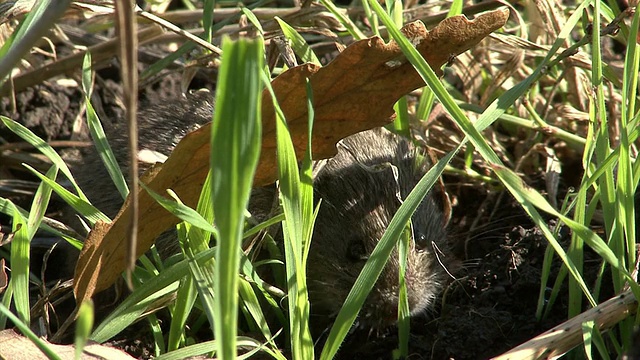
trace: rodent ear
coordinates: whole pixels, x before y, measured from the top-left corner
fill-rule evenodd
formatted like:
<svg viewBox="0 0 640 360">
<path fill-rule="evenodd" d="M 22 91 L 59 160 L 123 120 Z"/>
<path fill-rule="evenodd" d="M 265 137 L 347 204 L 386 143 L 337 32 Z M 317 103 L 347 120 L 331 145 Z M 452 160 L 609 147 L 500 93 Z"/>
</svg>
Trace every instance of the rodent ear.
<svg viewBox="0 0 640 360">
<path fill-rule="evenodd" d="M 350 240 L 347 250 L 346 258 L 350 260 L 355 263 L 355 262 L 366 261 L 369 256 L 366 252 L 363 242 L 358 239 Z"/>
</svg>

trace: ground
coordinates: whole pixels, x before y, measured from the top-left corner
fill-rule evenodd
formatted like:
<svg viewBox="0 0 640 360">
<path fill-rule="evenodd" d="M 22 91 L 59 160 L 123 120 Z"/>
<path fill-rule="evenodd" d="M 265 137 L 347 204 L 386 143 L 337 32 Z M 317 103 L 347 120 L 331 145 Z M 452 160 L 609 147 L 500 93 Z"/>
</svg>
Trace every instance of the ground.
<svg viewBox="0 0 640 360">
<path fill-rule="evenodd" d="M 559 323 L 567 316 L 562 295 L 546 319 L 536 320 L 536 307 L 540 288 L 541 270 L 547 243 L 522 210 L 504 190 L 487 189 L 480 185 L 473 187 L 460 187 L 455 176 L 445 176 L 448 191 L 457 201 L 449 227 L 449 240 L 457 257 L 463 265 L 430 312 L 413 319 L 410 345 L 413 359 L 479 359 L 497 355 Z M 1 112 L 23 123 L 45 140 L 69 140 L 81 93 L 63 87 L 48 84 L 29 90 L 17 97 L 19 112 L 11 113 L 7 99 L 3 100 Z M 394 328 L 384 332 L 372 333 L 358 330 L 346 340 L 339 357 L 387 358 L 397 344 L 397 334 Z M 159 101 L 168 93 L 176 92 L 176 82 L 169 79 L 142 92 L 143 102 Z M 104 95 L 102 101 L 105 114 L 121 114 L 121 108 L 104 106 L 113 102 L 109 99 L 113 86 L 109 92 L 96 91 Z M 16 169 L 3 169 L 16 178 L 28 178 L 27 174 Z M 144 346 L 128 343 L 123 348 L 143 351 Z M 3 136 L 8 142 L 18 141 L 3 129 Z M 22 206 L 27 206 L 27 197 L 14 197 Z M 473 221 L 484 225 L 469 232 Z M 555 264 L 552 278 L 559 267 Z M 548 222 L 554 227 L 553 219 Z"/>
</svg>

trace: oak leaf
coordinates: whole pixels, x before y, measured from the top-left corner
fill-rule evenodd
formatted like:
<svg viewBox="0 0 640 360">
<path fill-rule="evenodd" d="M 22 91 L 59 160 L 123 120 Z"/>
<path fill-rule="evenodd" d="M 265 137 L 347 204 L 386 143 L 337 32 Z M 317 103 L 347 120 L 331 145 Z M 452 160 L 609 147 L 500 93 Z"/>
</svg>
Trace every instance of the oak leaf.
<svg viewBox="0 0 640 360">
<path fill-rule="evenodd" d="M 274 91 L 287 120 L 298 157 L 303 155 L 307 141 L 307 119 L 306 78 L 310 80 L 314 97 L 315 121 L 313 132 L 314 155 L 316 159 L 328 158 L 336 153 L 336 142 L 352 134 L 389 123 L 394 115 L 393 106 L 399 98 L 425 84 L 413 67 L 404 57 L 398 45 L 392 41 L 386 45 L 379 36 L 358 41 L 347 48 L 329 64 L 323 67 L 305 64 L 286 71 L 272 81 Z M 92 231 L 80 256 L 76 269 L 74 293 L 78 302 L 91 297 L 94 293 L 105 289 L 114 283 L 126 266 L 126 242 L 130 221 L 130 211 L 127 200 L 112 224 L 100 224 L 98 231 Z M 463 15 L 447 18 L 429 32 L 420 20 L 406 25 L 401 29 L 436 72 L 453 57 L 467 50 L 506 23 L 510 12 L 505 8 L 483 14 L 470 21 Z M 155 192 L 162 193 L 169 188 L 175 191 L 186 205 L 195 207 L 209 167 L 209 138 L 211 130 L 209 124 L 187 135 L 177 146 L 165 163 L 145 174 L 141 180 Z M 141 190 L 137 254 L 142 255 L 162 232 L 176 224 L 179 220 L 158 205 L 145 191 Z M 263 122 L 262 148 L 254 185 L 259 186 L 271 183 L 276 180 L 276 157 L 275 116 L 270 96 L 265 89 L 262 102 Z"/>
</svg>

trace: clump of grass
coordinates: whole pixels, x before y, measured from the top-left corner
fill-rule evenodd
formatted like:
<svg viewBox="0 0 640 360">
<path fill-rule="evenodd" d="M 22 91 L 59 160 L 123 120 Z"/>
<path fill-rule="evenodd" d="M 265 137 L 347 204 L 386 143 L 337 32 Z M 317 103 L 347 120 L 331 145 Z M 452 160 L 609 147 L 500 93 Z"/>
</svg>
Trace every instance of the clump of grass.
<svg viewBox="0 0 640 360">
<path fill-rule="evenodd" d="M 622 13 L 615 2 L 591 1 L 555 12 L 530 5 L 512 15 L 519 21 L 518 36 L 502 33 L 476 55 L 462 54 L 453 68 L 477 75 L 464 78 L 462 90 L 444 84 L 397 29 L 402 25 L 402 3 L 388 1 L 384 10 L 377 1 L 363 1 L 363 10 L 374 33 L 388 32 L 427 83 L 415 107 L 405 98 L 398 103 L 395 130 L 408 135 L 414 119 L 426 120 L 437 102 L 445 109 L 457 128 L 451 130 L 459 140 L 442 149 L 442 157 L 407 198 L 375 251 L 387 260 L 398 241 L 414 209 L 441 174 L 448 171 L 473 184 L 479 179 L 508 191 L 548 240 L 536 313 L 541 320 L 548 316 L 565 282 L 568 286 L 569 300 L 567 319 L 606 300 L 602 289 L 610 284 L 616 294 L 629 288 L 639 296 L 635 277 L 636 253 L 635 194 L 640 175 L 636 162 L 639 114 L 637 110 L 638 36 L 639 13 Z M 166 263 L 143 257 L 134 271 L 135 289 L 89 336 L 98 342 L 105 342 L 136 321 L 146 318 L 155 338 L 155 355 L 168 359 L 215 352 L 219 357 L 232 358 L 241 349 L 246 357 L 260 350 L 276 358 L 285 358 L 281 349 L 288 345 L 294 358 L 314 358 L 314 346 L 308 330 L 309 308 L 305 283 L 305 265 L 314 215 L 310 181 L 311 144 L 300 171 L 293 156 L 285 122 L 278 122 L 281 196 L 285 214 L 242 234 L 245 211 L 256 148 L 251 146 L 249 161 L 237 156 L 212 165 L 212 176 L 205 185 L 197 210 L 183 206 L 176 195 L 172 200 L 156 198 L 184 221 L 177 229 L 184 253 Z M 0 325 L 5 326 L 7 317 L 16 324 L 30 324 L 29 280 L 38 281 L 29 275 L 29 243 L 38 228 L 53 231 L 41 222 L 52 190 L 59 194 L 91 223 L 108 219 L 92 206 L 76 185 L 75 194 L 54 183 L 59 171 L 73 182 L 73 177 L 59 155 L 46 143 L 5 116 L 2 123 L 46 154 L 53 164 L 49 172 L 39 175 L 42 181 L 28 212 L 1 198 L 0 211 L 12 216 L 14 236 L 10 253 L 12 280 L 4 294 Z M 482 131 L 498 128 L 516 137 L 525 132 L 523 143 L 539 144 L 553 154 L 553 144 L 567 143 L 583 167 L 578 187 L 564 196 L 557 195 L 557 188 L 534 190 L 523 181 L 518 155 L 498 151 L 504 144 Z M 262 44 L 225 46 L 219 83 L 217 124 L 231 124 L 223 120 L 260 101 L 255 97 L 259 76 L 263 76 Z M 240 251 L 240 240 L 284 218 L 286 279 L 286 300 L 275 297 L 273 291 L 256 273 L 255 268 L 262 265 Z M 324 359 L 334 358 L 385 262 L 369 261 L 361 273 L 334 324 L 320 355 Z M 620 355 L 629 348 L 634 320 L 629 317 L 605 340 L 593 323 L 585 323 L 583 350 L 590 356 Z M 20 36 L 32 26 L 51 27 L 45 22 L 30 23 L 40 12 L 34 12 L 0 51 L 0 78 L 25 56 L 21 48 L 30 48 L 37 39 Z M 245 8 L 244 13 L 254 25 L 277 25 L 292 42 L 293 51 L 304 61 L 320 62 L 302 34 L 284 18 L 266 21 Z M 211 44 L 221 33 L 239 30 L 222 27 L 235 21 L 241 12 L 215 22 L 214 2 L 205 0 L 202 38 Z M 147 68 L 140 77 L 146 79 L 161 72 L 196 47 L 188 41 L 171 54 Z M 322 1 L 353 39 L 366 37 L 368 29 L 348 17 L 329 1 Z M 619 27 L 617 38 L 625 47 L 623 62 L 613 62 L 602 51 L 601 31 L 610 36 Z M 87 113 L 95 137 L 103 138 L 90 99 L 90 65 L 97 63 L 86 57 L 83 83 Z M 253 75 L 247 100 L 225 102 L 226 87 L 235 94 L 234 81 L 247 73 Z M 584 254 L 588 247 L 602 258 L 596 281 L 585 280 Z M 260 131 L 250 125 L 226 137 L 222 128 L 214 129 L 213 139 L 229 139 L 246 136 L 255 140 Z M 548 226 L 548 214 L 573 231 L 568 247 L 559 242 L 558 228 Z M 127 191 L 120 172 L 111 160 L 110 168 L 124 196 Z M 156 310 L 168 303 L 170 324 L 164 327 Z M 402 326 L 401 354 L 407 356 L 407 325 Z M 563 266 L 554 280 L 551 276 L 552 262 L 560 260 Z M 546 38 L 526 23 L 550 27 Z M 200 329 L 215 330 L 211 341 L 203 341 Z M 216 154 L 231 151 L 238 142 L 256 144 L 252 141 L 234 141 Z M 597 217 L 601 214 L 603 233 L 592 231 Z M 244 120 L 259 118 L 253 110 L 240 116 Z M 227 72 L 226 64 L 252 65 Z M 577 113 L 585 123 L 571 122 L 568 115 Z M 460 12 L 461 2 L 454 2 L 450 14 Z M 238 328 L 260 336 L 238 336 Z M 196 61 L 210 59 L 212 55 L 203 51 Z M 288 320 L 278 305 L 286 301 Z M 531 173 L 553 174 L 535 167 Z M 13 304 L 17 318 L 6 307 Z M 210 237 L 217 239 L 209 249 Z M 614 25 L 603 26 L 602 19 Z M 230 175 L 226 180 L 216 174 Z"/>
</svg>

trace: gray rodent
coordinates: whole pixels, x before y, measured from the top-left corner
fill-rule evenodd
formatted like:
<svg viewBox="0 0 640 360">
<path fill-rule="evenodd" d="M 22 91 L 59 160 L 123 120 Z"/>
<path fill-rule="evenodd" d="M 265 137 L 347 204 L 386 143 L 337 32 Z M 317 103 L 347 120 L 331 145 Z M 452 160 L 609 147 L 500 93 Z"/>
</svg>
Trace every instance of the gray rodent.
<svg viewBox="0 0 640 360">
<path fill-rule="evenodd" d="M 337 155 L 326 162 L 314 179 L 314 198 L 322 200 L 312 239 L 307 272 L 312 314 L 324 317 L 337 314 L 367 258 L 381 237 L 404 199 L 431 166 L 410 142 L 381 128 L 353 135 L 339 142 Z M 406 280 L 411 315 L 427 310 L 441 289 L 446 273 L 439 261 L 437 251 L 446 251 L 446 234 L 444 217 L 433 196 L 428 194 L 412 217 L 414 239 L 408 258 Z M 183 136 L 196 127 L 210 121 L 215 106 L 210 93 L 200 91 L 185 97 L 142 109 L 138 114 L 140 140 L 139 147 L 168 155 Z M 398 256 L 393 254 L 366 302 L 360 317 L 360 325 L 380 328 L 393 324 L 397 318 L 398 276 Z M 123 201 L 94 152 L 85 156 L 83 163 L 74 169 L 79 183 L 95 206 L 113 218 Z M 116 126 L 108 132 L 109 140 L 120 162 L 128 159 L 124 126 Z M 265 214 L 270 210 L 264 201 L 252 201 L 250 212 Z M 263 191 L 255 188 L 254 194 Z"/>
</svg>

